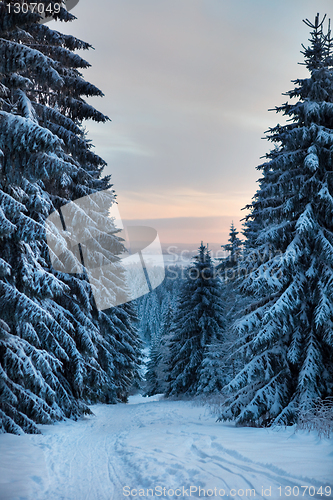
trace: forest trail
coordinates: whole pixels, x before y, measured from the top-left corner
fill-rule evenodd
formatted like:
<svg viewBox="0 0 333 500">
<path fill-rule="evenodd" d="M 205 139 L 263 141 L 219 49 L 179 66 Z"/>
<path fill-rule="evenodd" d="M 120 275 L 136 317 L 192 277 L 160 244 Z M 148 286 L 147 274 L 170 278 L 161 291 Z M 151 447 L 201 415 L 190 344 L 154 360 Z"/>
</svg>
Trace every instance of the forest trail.
<svg viewBox="0 0 333 500">
<path fill-rule="evenodd" d="M 236 428 L 232 425 L 217 423 L 205 408 L 193 406 L 190 402 L 161 400 L 157 397 L 147 398 L 132 396 L 129 404 L 92 406 L 95 415 L 75 422 L 69 420 L 53 426 L 41 426 L 44 435 L 22 436 L 0 435 L 0 500 L 115 500 L 138 497 L 163 498 L 192 497 L 199 498 L 264 498 L 276 500 L 280 498 L 333 498 L 325 494 L 325 486 L 332 484 L 333 470 L 333 440 L 320 440 L 314 434 L 294 433 L 293 429 L 272 430 L 248 428 Z M 299 487 L 299 495 L 288 495 L 289 487 L 296 492 Z M 312 486 L 312 490 L 305 490 L 305 486 Z"/>
</svg>

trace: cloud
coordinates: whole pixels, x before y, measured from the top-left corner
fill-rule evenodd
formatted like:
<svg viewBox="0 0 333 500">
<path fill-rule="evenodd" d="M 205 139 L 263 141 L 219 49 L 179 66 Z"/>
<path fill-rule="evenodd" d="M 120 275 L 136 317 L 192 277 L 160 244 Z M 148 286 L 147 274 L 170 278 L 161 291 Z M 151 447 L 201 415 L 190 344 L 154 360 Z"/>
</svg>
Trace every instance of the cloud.
<svg viewBox="0 0 333 500">
<path fill-rule="evenodd" d="M 84 55 L 92 64 L 92 68 L 83 72 L 85 77 L 101 88 L 105 94 L 103 100 L 91 97 L 90 102 L 110 116 L 113 122 L 105 124 L 86 123 L 97 151 L 108 163 L 105 173 L 111 173 L 120 204 L 127 218 L 236 215 L 240 218 L 240 209 L 250 201 L 257 188 L 256 181 L 261 174 L 254 168 L 264 160 L 259 158 L 271 149 L 269 143 L 261 140 L 265 130 L 284 119 L 266 111 L 287 100 L 280 94 L 292 88 L 291 80 L 307 75 L 305 68 L 296 64 L 301 60 L 301 43 L 307 43 L 308 29 L 302 22 L 303 17 L 313 18 L 318 10 L 323 14 L 331 11 L 331 0 L 317 0 L 315 9 L 311 0 L 281 0 L 277 1 L 255 0 L 101 0 L 93 8 L 89 2 L 80 2 L 73 11 L 79 21 L 55 27 L 92 42 L 96 50 Z"/>
</svg>

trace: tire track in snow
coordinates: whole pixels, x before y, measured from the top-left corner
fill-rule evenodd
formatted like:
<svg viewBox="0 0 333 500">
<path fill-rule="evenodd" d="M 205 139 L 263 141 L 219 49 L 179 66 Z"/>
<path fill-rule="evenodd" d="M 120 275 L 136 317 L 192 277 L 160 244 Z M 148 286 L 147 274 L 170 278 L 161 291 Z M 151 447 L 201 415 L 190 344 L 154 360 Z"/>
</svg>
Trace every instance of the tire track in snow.
<svg viewBox="0 0 333 500">
<path fill-rule="evenodd" d="M 40 500 L 110 500 L 117 498 L 117 491 L 121 485 L 116 465 L 113 463 L 116 459 L 114 451 L 115 432 L 110 431 L 109 427 L 97 417 L 76 422 L 71 421 L 54 426 L 48 426 L 47 435 L 38 437 L 44 450 L 45 459 L 48 471 L 48 483 L 40 496 Z M 60 430 L 54 433 L 56 426 Z"/>
<path fill-rule="evenodd" d="M 320 487 L 321 483 L 312 479 L 296 477 L 289 474 L 285 471 L 270 466 L 270 464 L 261 464 L 249 460 L 244 457 L 239 456 L 237 461 L 233 462 L 217 455 L 209 455 L 203 452 L 194 445 L 193 448 L 198 455 L 205 458 L 207 463 L 212 464 L 233 475 L 238 476 L 245 483 L 238 487 L 246 490 L 246 488 L 255 489 L 256 492 L 260 492 L 262 487 L 265 489 L 271 486 L 273 491 L 279 492 L 278 487 L 282 487 L 282 491 L 287 486 L 292 487 L 298 487 L 301 492 L 301 485 L 309 485 Z M 251 483 L 246 477 L 245 474 L 256 479 L 255 484 Z M 305 495 L 301 498 L 321 498 L 321 496 L 315 495 L 313 496 Z M 290 496 L 286 494 L 279 498 L 286 498 Z M 219 447 L 222 451 L 223 447 Z M 225 464 L 229 466 L 227 468 Z"/>
<path fill-rule="evenodd" d="M 322 482 L 306 477 L 289 473 L 269 463 L 265 464 L 252 461 L 233 450 L 227 450 L 215 441 L 217 436 L 207 437 L 207 424 L 196 421 L 188 422 L 192 428 L 190 432 L 186 431 L 181 424 L 179 429 L 179 422 L 183 421 L 183 417 L 177 410 L 172 413 L 173 420 L 169 411 L 164 413 L 164 421 L 168 427 L 162 430 L 158 442 L 159 446 L 143 444 L 149 442 L 149 427 L 141 431 L 141 438 L 130 436 L 119 444 L 122 448 L 121 452 L 129 467 L 136 468 L 136 488 L 153 488 L 159 484 L 173 489 L 180 486 L 188 487 L 193 485 L 208 489 L 223 488 L 230 491 L 231 488 L 254 489 L 259 498 L 265 498 L 260 495 L 262 490 L 271 487 L 276 498 L 288 498 L 288 491 L 284 493 L 285 486 L 298 487 L 303 499 L 322 498 L 322 495 L 304 495 L 301 486 L 323 486 Z M 160 413 L 154 422 L 154 411 L 149 411 L 149 424 L 156 426 L 161 420 Z M 226 428 L 221 424 L 217 424 L 214 429 L 226 432 Z M 138 408 L 138 421 L 142 420 L 143 415 Z M 278 487 L 282 487 L 282 493 L 280 497 Z"/>
<path fill-rule="evenodd" d="M 141 404 L 97 405 L 92 408 L 96 416 L 85 418 L 77 422 L 68 421 L 52 426 L 42 426 L 44 435 L 27 437 L 33 445 L 43 451 L 48 475 L 40 480 L 38 495 L 34 483 L 34 494 L 26 500 L 124 500 L 123 486 L 146 490 L 157 486 L 173 488 L 196 486 L 207 489 L 222 488 L 227 492 L 232 488 L 256 489 L 256 498 L 261 498 L 261 487 L 271 487 L 278 493 L 277 487 L 309 485 L 320 486 L 324 482 L 312 479 L 312 468 L 303 469 L 295 467 L 288 472 L 288 461 L 281 460 L 282 452 L 291 453 L 294 445 L 297 452 L 294 457 L 302 458 L 302 451 L 297 451 L 298 447 L 312 440 L 295 439 L 285 449 L 286 433 L 277 436 L 262 429 L 246 430 L 218 423 L 201 408 L 192 406 L 190 402 L 163 400 Z M 332 459 L 333 447 L 319 448 L 326 453 L 326 458 L 319 452 L 316 456 L 324 470 L 325 460 Z M 329 497 L 299 495 L 304 499 Z M 276 457 L 272 449 L 282 445 Z M 272 493 L 270 500 L 278 500 L 278 496 Z M 31 475 L 32 482 L 39 475 L 37 470 L 35 476 Z M 317 452 L 314 443 L 311 452 Z M 252 445 L 256 453 L 250 453 Z"/>
</svg>

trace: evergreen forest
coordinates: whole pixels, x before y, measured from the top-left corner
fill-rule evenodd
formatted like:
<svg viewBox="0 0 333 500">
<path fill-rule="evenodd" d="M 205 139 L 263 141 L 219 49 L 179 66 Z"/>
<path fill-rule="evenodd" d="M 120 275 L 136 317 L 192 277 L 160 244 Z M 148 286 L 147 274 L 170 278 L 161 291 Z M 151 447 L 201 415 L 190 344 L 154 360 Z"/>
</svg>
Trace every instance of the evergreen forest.
<svg viewBox="0 0 333 500">
<path fill-rule="evenodd" d="M 131 285 L 122 275 L 121 256 L 126 250 L 124 242 L 108 213 L 118 200 L 109 176 L 104 174 L 106 162 L 96 154 L 84 126 L 88 120 L 104 124 L 110 119 L 87 102 L 88 97 L 104 97 L 101 90 L 84 79 L 82 71 L 90 66 L 81 53 L 92 48 L 88 43 L 50 28 L 35 10 L 14 12 L 13 2 L 0 0 L 0 433 L 40 433 L 39 424 L 50 424 L 66 418 L 77 419 L 92 412 L 89 405 L 127 403 L 129 395 L 139 392 L 148 396 L 163 394 L 165 398 L 219 399 L 218 421 L 233 421 L 242 426 L 264 427 L 296 424 L 304 413 L 333 398 L 333 36 L 325 17 L 305 22 L 310 31 L 309 45 L 301 51 L 309 76 L 293 81 L 293 88 L 284 94 L 288 100 L 274 109 L 282 123 L 266 131 L 267 153 L 259 169 L 258 191 L 246 207 L 242 230 L 232 223 L 224 258 L 216 259 L 198 234 L 198 251 L 188 266 L 166 265 L 164 283 L 137 299 L 125 301 Z M 94 268 L 110 265 L 119 272 L 94 281 L 80 261 L 84 249 Z M 57 2 L 41 0 L 52 19 L 67 23 L 75 17 Z M 65 229 L 49 223 L 51 214 L 62 214 L 66 207 L 71 211 L 72 225 Z M 107 295 L 124 297 L 119 306 L 101 308 L 97 305 Z M 98 230 L 76 200 L 89 199 L 89 208 L 98 222 Z M 80 237 L 90 244 L 74 251 L 70 242 L 81 227 Z"/>
</svg>

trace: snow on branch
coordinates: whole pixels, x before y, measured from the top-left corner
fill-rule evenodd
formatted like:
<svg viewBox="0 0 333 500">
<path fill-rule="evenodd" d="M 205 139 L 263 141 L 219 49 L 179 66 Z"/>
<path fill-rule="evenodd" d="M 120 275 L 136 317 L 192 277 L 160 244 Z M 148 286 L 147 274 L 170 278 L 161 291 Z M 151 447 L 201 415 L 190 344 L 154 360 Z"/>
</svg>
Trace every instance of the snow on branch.
<svg viewBox="0 0 333 500">
<path fill-rule="evenodd" d="M 0 147 L 5 150 L 7 145 L 11 145 L 13 150 L 17 152 L 33 152 L 42 150 L 47 151 L 54 151 L 58 148 L 63 145 L 63 141 L 48 130 L 38 125 L 30 119 L 0 111 L 0 124 L 2 131 L 0 138 Z"/>
<path fill-rule="evenodd" d="M 36 74 L 40 73 L 41 80 L 46 81 L 54 88 L 61 88 L 64 82 L 58 72 L 53 68 L 54 64 L 54 61 L 37 50 L 31 48 L 21 44 L 0 38 L 0 72 L 4 74 L 11 73 L 33 67 L 37 69 Z"/>
</svg>

